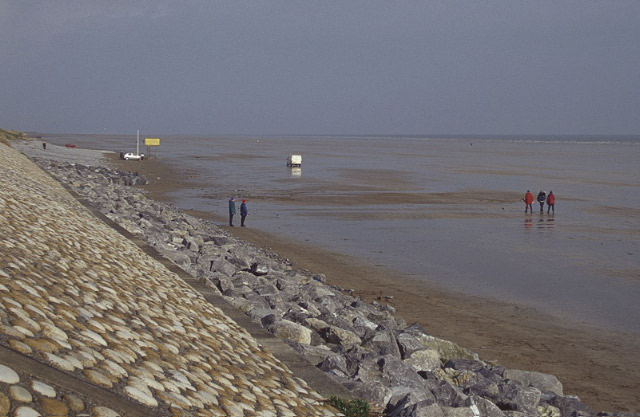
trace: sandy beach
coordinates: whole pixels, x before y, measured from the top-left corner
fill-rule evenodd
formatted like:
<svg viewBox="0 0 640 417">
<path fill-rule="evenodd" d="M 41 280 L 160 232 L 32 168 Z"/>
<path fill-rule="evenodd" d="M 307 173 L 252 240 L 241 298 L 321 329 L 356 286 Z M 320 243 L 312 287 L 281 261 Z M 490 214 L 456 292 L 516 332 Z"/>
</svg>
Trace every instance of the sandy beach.
<svg viewBox="0 0 640 417">
<path fill-rule="evenodd" d="M 576 395 L 596 410 L 639 411 L 640 393 L 637 389 L 640 378 L 636 372 L 640 367 L 640 337 L 634 334 L 596 329 L 565 321 L 531 308 L 500 302 L 486 297 L 471 297 L 438 287 L 410 276 L 357 260 L 352 257 L 249 227 L 229 229 L 236 236 L 272 250 L 289 259 L 298 267 L 325 274 L 329 282 L 354 291 L 358 295 L 370 300 L 378 298 L 394 306 L 409 323 L 418 322 L 432 334 L 458 343 L 475 351 L 485 360 L 494 360 L 508 367 L 555 374 L 563 383 L 566 393 Z M 113 154 L 110 164 L 120 169 L 136 171 L 146 176 L 151 183 L 145 187 L 151 198 L 166 202 L 176 202 L 170 194 L 178 189 L 202 189 L 211 185 L 198 182 L 194 173 L 176 171 L 166 162 L 152 159 L 139 163 L 120 161 Z M 191 214 L 225 224 L 226 219 L 221 212 L 190 210 Z M 463 202 L 477 193 L 440 195 L 432 198 L 451 199 Z M 488 197 L 499 201 L 513 196 L 497 193 Z M 408 195 L 402 198 L 422 199 L 425 197 Z M 381 201 L 381 196 L 376 196 L 376 201 Z"/>
</svg>

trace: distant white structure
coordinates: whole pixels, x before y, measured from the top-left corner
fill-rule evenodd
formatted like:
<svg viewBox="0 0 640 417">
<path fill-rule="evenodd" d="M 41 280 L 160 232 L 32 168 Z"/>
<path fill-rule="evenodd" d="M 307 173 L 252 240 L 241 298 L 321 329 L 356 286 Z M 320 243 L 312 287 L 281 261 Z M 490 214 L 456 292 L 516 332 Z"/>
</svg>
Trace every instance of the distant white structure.
<svg viewBox="0 0 640 417">
<path fill-rule="evenodd" d="M 301 167 L 302 163 L 302 155 L 290 154 L 287 159 L 287 166 L 290 167 Z"/>
</svg>

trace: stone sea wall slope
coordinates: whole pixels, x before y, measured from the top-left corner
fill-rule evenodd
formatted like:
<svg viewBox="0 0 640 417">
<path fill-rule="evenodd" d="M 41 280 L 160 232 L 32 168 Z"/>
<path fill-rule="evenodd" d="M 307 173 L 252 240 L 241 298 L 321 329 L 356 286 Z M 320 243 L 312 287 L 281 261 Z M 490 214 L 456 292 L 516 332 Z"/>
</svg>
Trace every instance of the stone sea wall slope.
<svg viewBox="0 0 640 417">
<path fill-rule="evenodd" d="M 236 239 L 212 223 L 186 215 L 170 206 L 147 199 L 141 190 L 124 184 L 143 184 L 145 179 L 102 167 L 91 167 L 40 159 L 39 164 L 121 226 L 143 239 L 190 274 L 218 291 L 225 298 L 275 335 L 285 340 L 306 359 L 362 398 L 374 404 L 391 416 L 586 416 L 596 414 L 576 397 L 563 395 L 562 384 L 553 376 L 534 372 L 511 370 L 479 360 L 476 354 L 447 341 L 433 337 L 417 325 L 408 325 L 395 315 L 392 307 L 377 303 L 366 303 L 338 287 L 326 284 L 324 276 L 296 270 L 285 260 L 272 253 Z"/>
<path fill-rule="evenodd" d="M 0 143 L 0 323 L 0 416 L 189 416 L 298 416 L 333 416 L 340 415 L 244 330 L 180 279 L 130 241 L 95 217 L 57 182 L 17 151 Z M 85 171 L 83 181 L 91 181 Z"/>
</svg>

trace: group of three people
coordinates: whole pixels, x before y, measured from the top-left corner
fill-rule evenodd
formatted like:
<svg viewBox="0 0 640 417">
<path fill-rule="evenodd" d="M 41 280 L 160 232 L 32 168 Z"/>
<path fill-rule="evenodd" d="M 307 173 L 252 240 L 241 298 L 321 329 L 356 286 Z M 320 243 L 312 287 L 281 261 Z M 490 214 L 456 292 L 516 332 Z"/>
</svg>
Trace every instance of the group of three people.
<svg viewBox="0 0 640 417">
<path fill-rule="evenodd" d="M 540 191 L 536 199 L 540 206 L 540 211 L 542 214 L 545 201 L 546 201 L 548 209 L 547 210 L 547 214 L 551 211 L 555 212 L 555 196 L 551 190 L 548 196 L 544 191 Z M 533 204 L 533 195 L 528 189 L 525 195 L 525 197 L 521 200 L 525 202 L 525 214 L 530 209 L 533 214 L 532 202 Z"/>
<path fill-rule="evenodd" d="M 236 213 L 235 201 L 235 197 L 231 197 L 229 201 L 229 226 L 234 227 L 233 222 L 233 217 Z M 242 199 L 242 203 L 240 208 L 241 220 L 241 227 L 245 227 L 245 220 L 248 214 L 248 211 L 246 203 L 246 199 Z"/>
</svg>

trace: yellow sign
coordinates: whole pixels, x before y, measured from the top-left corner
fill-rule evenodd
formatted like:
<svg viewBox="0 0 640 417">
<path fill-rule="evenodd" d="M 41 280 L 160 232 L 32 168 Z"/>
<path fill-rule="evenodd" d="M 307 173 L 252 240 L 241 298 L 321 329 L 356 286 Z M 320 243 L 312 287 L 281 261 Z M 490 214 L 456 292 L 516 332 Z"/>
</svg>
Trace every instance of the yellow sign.
<svg viewBox="0 0 640 417">
<path fill-rule="evenodd" d="M 160 144 L 160 139 L 158 138 L 145 138 L 145 145 L 148 146 L 159 146 Z"/>
</svg>

